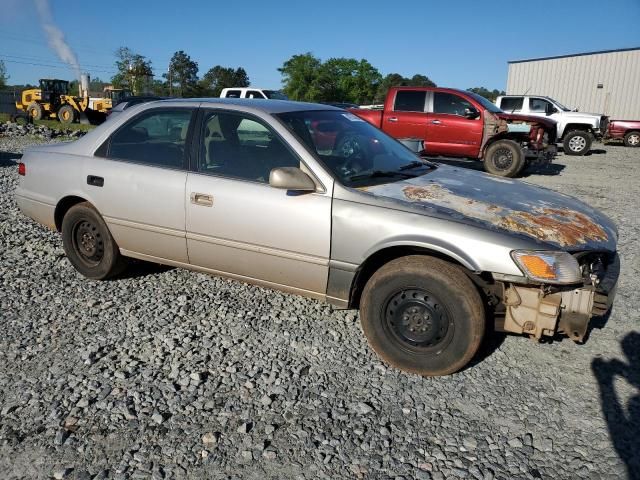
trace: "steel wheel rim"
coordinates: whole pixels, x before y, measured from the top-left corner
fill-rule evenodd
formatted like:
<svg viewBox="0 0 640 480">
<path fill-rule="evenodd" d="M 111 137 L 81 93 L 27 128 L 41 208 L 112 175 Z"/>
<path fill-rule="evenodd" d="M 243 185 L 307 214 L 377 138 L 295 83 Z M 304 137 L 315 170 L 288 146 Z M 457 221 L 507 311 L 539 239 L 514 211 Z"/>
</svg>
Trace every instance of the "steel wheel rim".
<svg viewBox="0 0 640 480">
<path fill-rule="evenodd" d="M 503 147 L 496 149 L 493 155 L 493 162 L 496 168 L 500 170 L 505 170 L 509 168 L 513 163 L 513 153 L 510 149 Z"/>
<path fill-rule="evenodd" d="M 97 225 L 88 220 L 84 219 L 77 222 L 73 227 L 71 236 L 74 249 L 82 261 L 89 266 L 97 266 L 104 256 L 104 240 Z"/>
<path fill-rule="evenodd" d="M 580 136 L 575 136 L 570 139 L 569 143 L 569 147 L 572 151 L 577 152 L 584 150 L 586 146 L 586 140 L 584 137 Z"/>
<path fill-rule="evenodd" d="M 633 134 L 628 137 L 628 142 L 630 145 L 637 146 L 639 143 L 640 145 L 640 135 L 638 134 Z"/>
<path fill-rule="evenodd" d="M 391 294 L 383 305 L 384 317 L 383 325 L 386 332 L 390 337 L 400 348 L 413 353 L 427 353 L 443 349 L 449 344 L 453 336 L 454 330 L 453 319 L 445 305 L 441 303 L 437 297 L 423 289 L 417 288 L 406 288 Z"/>
</svg>

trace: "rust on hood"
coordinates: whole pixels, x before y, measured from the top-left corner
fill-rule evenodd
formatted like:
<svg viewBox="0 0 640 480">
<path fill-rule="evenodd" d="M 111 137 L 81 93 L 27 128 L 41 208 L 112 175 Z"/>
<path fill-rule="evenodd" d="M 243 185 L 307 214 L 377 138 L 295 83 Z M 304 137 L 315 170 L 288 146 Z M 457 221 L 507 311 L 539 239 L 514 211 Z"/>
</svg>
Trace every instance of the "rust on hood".
<svg viewBox="0 0 640 480">
<path fill-rule="evenodd" d="M 437 183 L 432 183 L 425 185 L 410 185 L 402 187 L 402 192 L 407 200 L 423 202 L 449 209 L 470 217 L 487 222 L 500 228 L 517 233 L 521 233 L 543 241 L 551 241 L 563 246 L 569 246 L 585 244 L 591 241 L 608 241 L 608 234 L 601 226 L 593 222 L 587 215 L 569 208 L 565 209 L 531 205 L 527 210 L 512 209 L 481 200 L 458 195 L 454 193 L 446 187 Z"/>
</svg>

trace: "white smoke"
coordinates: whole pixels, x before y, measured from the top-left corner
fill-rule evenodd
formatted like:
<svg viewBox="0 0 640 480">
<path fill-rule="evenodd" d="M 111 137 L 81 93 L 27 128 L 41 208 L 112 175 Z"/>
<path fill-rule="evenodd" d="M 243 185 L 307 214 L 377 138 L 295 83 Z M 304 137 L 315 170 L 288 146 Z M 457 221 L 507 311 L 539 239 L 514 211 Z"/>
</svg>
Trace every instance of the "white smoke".
<svg viewBox="0 0 640 480">
<path fill-rule="evenodd" d="M 55 25 L 48 0 L 34 0 L 38 14 L 42 27 L 46 34 L 49 46 L 63 62 L 67 63 L 73 70 L 78 80 L 80 80 L 81 72 L 80 66 L 76 55 L 66 42 L 62 31 Z"/>
</svg>

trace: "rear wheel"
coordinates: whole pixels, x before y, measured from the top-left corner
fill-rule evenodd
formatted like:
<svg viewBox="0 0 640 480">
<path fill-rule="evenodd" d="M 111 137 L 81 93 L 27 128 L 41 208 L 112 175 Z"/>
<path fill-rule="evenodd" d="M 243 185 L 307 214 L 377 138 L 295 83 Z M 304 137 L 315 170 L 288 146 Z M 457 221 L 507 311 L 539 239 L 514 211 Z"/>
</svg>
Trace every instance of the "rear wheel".
<svg viewBox="0 0 640 480">
<path fill-rule="evenodd" d="M 593 141 L 594 140 L 590 132 L 578 130 L 574 130 L 566 134 L 563 143 L 563 147 L 565 154 L 575 156 L 582 156 L 589 152 Z"/>
<path fill-rule="evenodd" d="M 58 118 L 61 123 L 66 124 L 70 124 L 74 122 L 76 118 L 76 112 L 74 108 L 68 104 L 64 104 L 66 105 L 61 106 L 57 113 Z"/>
<path fill-rule="evenodd" d="M 87 278 L 100 280 L 115 276 L 123 271 L 126 266 L 126 261 L 120 254 L 119 249 L 102 218 L 90 204 L 83 202 L 71 207 L 63 218 L 62 229 L 63 247 L 68 258 L 74 267 Z"/>
<path fill-rule="evenodd" d="M 523 151 L 519 144 L 512 140 L 505 140 L 499 140 L 491 144 L 486 150 L 484 160 L 484 168 L 489 173 L 505 177 L 515 177 L 525 168 L 525 160 Z"/>
<path fill-rule="evenodd" d="M 425 256 L 407 256 L 389 262 L 374 274 L 366 285 L 361 298 L 361 321 L 363 330 L 373 350 L 385 361 L 401 370 L 425 376 L 446 375 L 457 371 L 466 365 L 475 354 L 481 342 L 485 327 L 483 304 L 475 286 L 460 268 L 442 260 Z"/>
<path fill-rule="evenodd" d="M 43 114 L 43 110 L 41 105 L 35 102 L 32 102 L 27 108 L 27 114 L 34 120 L 38 120 L 42 119 Z"/>
<path fill-rule="evenodd" d="M 625 134 L 624 139 L 624 144 L 629 147 L 639 147 L 640 145 L 640 132 L 636 131 L 632 131 Z"/>
</svg>

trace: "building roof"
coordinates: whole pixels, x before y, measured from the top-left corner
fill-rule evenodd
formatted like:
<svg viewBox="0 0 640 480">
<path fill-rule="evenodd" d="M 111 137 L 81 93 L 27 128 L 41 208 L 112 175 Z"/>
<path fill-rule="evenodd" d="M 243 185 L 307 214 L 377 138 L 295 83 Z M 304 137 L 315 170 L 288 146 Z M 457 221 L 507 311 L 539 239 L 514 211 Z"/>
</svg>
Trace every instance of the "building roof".
<svg viewBox="0 0 640 480">
<path fill-rule="evenodd" d="M 519 63 L 537 61 L 557 59 L 563 58 L 583 56 L 590 55 L 610 53 L 624 52 L 627 51 L 640 50 L 640 47 L 635 47 L 631 48 L 627 48 L 608 50 L 596 51 L 573 54 L 561 55 L 555 56 L 526 59 L 508 61 L 509 64 L 515 63 Z"/>
</svg>

